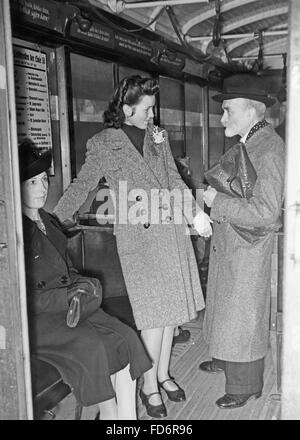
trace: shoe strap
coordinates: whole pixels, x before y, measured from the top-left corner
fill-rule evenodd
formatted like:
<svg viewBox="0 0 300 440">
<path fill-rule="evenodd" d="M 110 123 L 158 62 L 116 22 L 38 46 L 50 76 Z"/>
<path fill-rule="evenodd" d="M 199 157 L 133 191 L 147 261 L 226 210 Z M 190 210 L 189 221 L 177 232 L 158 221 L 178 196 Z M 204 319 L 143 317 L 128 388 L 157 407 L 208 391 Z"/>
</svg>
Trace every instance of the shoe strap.
<svg viewBox="0 0 300 440">
<path fill-rule="evenodd" d="M 161 386 L 166 382 L 170 381 L 177 385 L 174 379 L 170 378 L 167 379 L 161 382 L 159 382 L 160 387 Z"/>
<path fill-rule="evenodd" d="M 147 394 L 142 391 L 144 395 L 145 395 L 148 400 L 149 400 L 150 397 L 156 394 L 160 394 L 159 395 L 161 394 L 158 392 L 154 392 Z"/>
</svg>

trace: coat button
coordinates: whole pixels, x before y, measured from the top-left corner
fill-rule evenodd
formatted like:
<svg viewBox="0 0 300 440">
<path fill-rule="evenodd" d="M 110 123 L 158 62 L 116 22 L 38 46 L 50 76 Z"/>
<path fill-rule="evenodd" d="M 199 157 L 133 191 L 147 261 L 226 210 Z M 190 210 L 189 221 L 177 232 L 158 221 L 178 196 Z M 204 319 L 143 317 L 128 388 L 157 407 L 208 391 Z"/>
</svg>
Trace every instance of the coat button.
<svg viewBox="0 0 300 440">
<path fill-rule="evenodd" d="M 141 209 L 140 211 L 140 215 L 143 216 L 147 214 L 147 210 L 145 209 Z"/>
<path fill-rule="evenodd" d="M 38 288 L 42 288 L 45 287 L 46 284 L 45 281 L 40 281 L 37 285 Z"/>
<path fill-rule="evenodd" d="M 62 276 L 61 278 L 61 282 L 64 284 L 66 284 L 68 281 L 68 277 L 66 276 Z"/>
<path fill-rule="evenodd" d="M 144 228 L 147 229 L 150 227 L 150 222 L 149 224 L 148 222 L 144 224 Z"/>
<path fill-rule="evenodd" d="M 169 205 L 165 203 L 162 205 L 162 209 L 165 210 L 169 209 Z"/>
<path fill-rule="evenodd" d="M 142 196 L 141 195 L 137 195 L 136 197 L 136 201 L 141 201 L 142 200 Z"/>
<path fill-rule="evenodd" d="M 170 223 L 172 219 L 172 217 L 171 216 L 167 216 L 164 221 L 166 222 L 164 223 Z"/>
<path fill-rule="evenodd" d="M 216 252 L 216 246 L 213 246 L 213 251 Z"/>
</svg>

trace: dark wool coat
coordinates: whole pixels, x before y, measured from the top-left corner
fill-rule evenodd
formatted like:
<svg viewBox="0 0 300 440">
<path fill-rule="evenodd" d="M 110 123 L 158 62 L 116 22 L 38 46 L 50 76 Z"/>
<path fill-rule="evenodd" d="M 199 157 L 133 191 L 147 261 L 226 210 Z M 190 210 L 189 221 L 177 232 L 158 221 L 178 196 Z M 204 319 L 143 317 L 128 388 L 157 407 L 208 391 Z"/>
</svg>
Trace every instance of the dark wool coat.
<svg viewBox="0 0 300 440">
<path fill-rule="evenodd" d="M 130 372 L 133 380 L 151 367 L 151 363 L 138 337 L 134 331 L 117 319 L 108 315 L 100 309 L 75 328 L 69 328 L 66 324 L 66 316 L 68 308 L 67 289 L 79 276 L 67 256 L 67 240 L 55 219 L 44 211 L 40 209 L 40 214 L 46 228 L 47 236 L 40 231 L 34 222 L 24 216 L 23 222 L 24 234 L 27 289 L 31 350 L 39 358 L 55 366 L 60 372 L 65 382 L 69 384 L 80 403 L 86 406 L 110 399 L 115 395 L 109 376 L 130 363 Z"/>
<path fill-rule="evenodd" d="M 255 244 L 248 243 L 233 230 L 230 223 L 245 227 L 267 227 L 277 223 L 279 219 L 283 200 L 285 156 L 284 145 L 281 139 L 275 132 L 272 126 L 267 126 L 254 134 L 246 144 L 246 149 L 257 173 L 257 179 L 254 189 L 253 197 L 249 200 L 230 197 L 224 194 L 218 193 L 213 203 L 211 211 L 211 217 L 214 221 L 213 235 L 211 245 L 207 294 L 206 310 L 204 322 L 204 336 L 209 346 L 209 350 L 212 357 L 219 359 L 236 362 L 247 362 L 256 360 L 264 357 L 268 347 L 271 280 L 271 258 L 274 242 L 274 232 L 269 233 Z"/>
<path fill-rule="evenodd" d="M 147 128 L 144 143 L 144 158 L 136 149 L 122 129 L 104 129 L 88 141 L 86 160 L 78 176 L 63 195 L 54 211 L 61 220 L 70 219 L 84 202 L 89 192 L 95 188 L 100 178 L 104 175 L 110 188 L 116 196 L 116 223 L 114 227 L 119 255 L 124 277 L 136 324 L 138 329 L 154 328 L 181 324 L 196 318 L 196 311 L 204 308 L 204 303 L 197 265 L 190 237 L 187 233 L 187 223 L 191 223 L 193 215 L 200 208 L 194 204 L 189 190 L 180 177 L 172 155 L 167 137 L 162 143 L 156 144 L 151 135 L 151 129 Z M 141 210 L 138 224 L 133 224 L 122 220 L 124 204 L 128 209 L 129 218 L 134 209 L 138 210 L 138 200 L 147 196 L 149 204 L 141 206 L 149 213 L 148 220 Z M 163 200 L 163 189 L 186 191 L 183 206 L 171 199 L 171 203 Z M 154 190 L 160 190 L 159 208 L 155 211 L 150 201 Z M 161 216 L 158 222 L 151 220 L 158 211 Z M 185 220 L 177 222 L 176 220 L 185 210 Z M 127 186 L 125 192 L 118 186 L 121 181 Z"/>
</svg>

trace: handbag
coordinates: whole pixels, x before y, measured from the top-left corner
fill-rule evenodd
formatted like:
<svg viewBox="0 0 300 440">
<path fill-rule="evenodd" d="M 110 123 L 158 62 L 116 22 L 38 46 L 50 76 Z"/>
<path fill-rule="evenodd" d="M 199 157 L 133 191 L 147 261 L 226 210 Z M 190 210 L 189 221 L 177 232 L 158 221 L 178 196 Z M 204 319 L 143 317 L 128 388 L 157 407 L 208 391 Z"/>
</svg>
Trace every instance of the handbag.
<svg viewBox="0 0 300 440">
<path fill-rule="evenodd" d="M 77 279 L 72 287 L 72 293 L 73 295 L 68 309 L 66 321 L 68 326 L 72 328 L 76 327 L 80 323 L 84 321 L 96 311 L 99 309 L 102 300 L 100 283 L 98 279 L 85 277 L 82 277 Z"/>
<path fill-rule="evenodd" d="M 248 156 L 245 146 L 241 141 L 226 152 L 216 164 L 212 168 L 205 172 L 204 176 L 209 184 L 218 191 L 234 197 L 246 198 L 249 199 L 253 194 L 253 190 L 257 177 L 257 175 L 254 167 Z"/>
<path fill-rule="evenodd" d="M 255 169 L 247 153 L 245 146 L 241 141 L 226 152 L 216 164 L 204 174 L 208 183 L 218 191 L 233 197 L 237 197 L 249 199 L 253 196 L 253 191 L 257 176 Z M 281 223 L 278 221 L 272 225 L 259 227 L 244 227 L 232 224 L 231 227 L 245 240 L 249 243 L 253 244 L 258 241 L 272 231 L 277 231 L 280 227 Z"/>
</svg>

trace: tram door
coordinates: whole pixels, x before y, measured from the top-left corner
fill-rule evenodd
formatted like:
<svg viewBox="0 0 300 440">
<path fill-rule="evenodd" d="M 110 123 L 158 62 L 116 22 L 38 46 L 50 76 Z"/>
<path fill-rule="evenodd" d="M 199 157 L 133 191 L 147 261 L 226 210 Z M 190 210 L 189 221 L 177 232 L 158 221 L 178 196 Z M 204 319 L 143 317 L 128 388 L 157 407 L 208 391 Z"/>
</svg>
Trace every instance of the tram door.
<svg viewBox="0 0 300 440">
<path fill-rule="evenodd" d="M 16 111 L 14 90 L 12 40 L 10 22 L 10 10 L 8 0 L 0 1 L 0 155 L 1 159 L 0 164 L 0 366 L 0 420 L 19 420 L 32 419 L 33 415 L 32 406 L 29 352 L 28 329 L 26 311 L 26 302 L 23 243 L 19 171 L 18 163 Z"/>
</svg>

